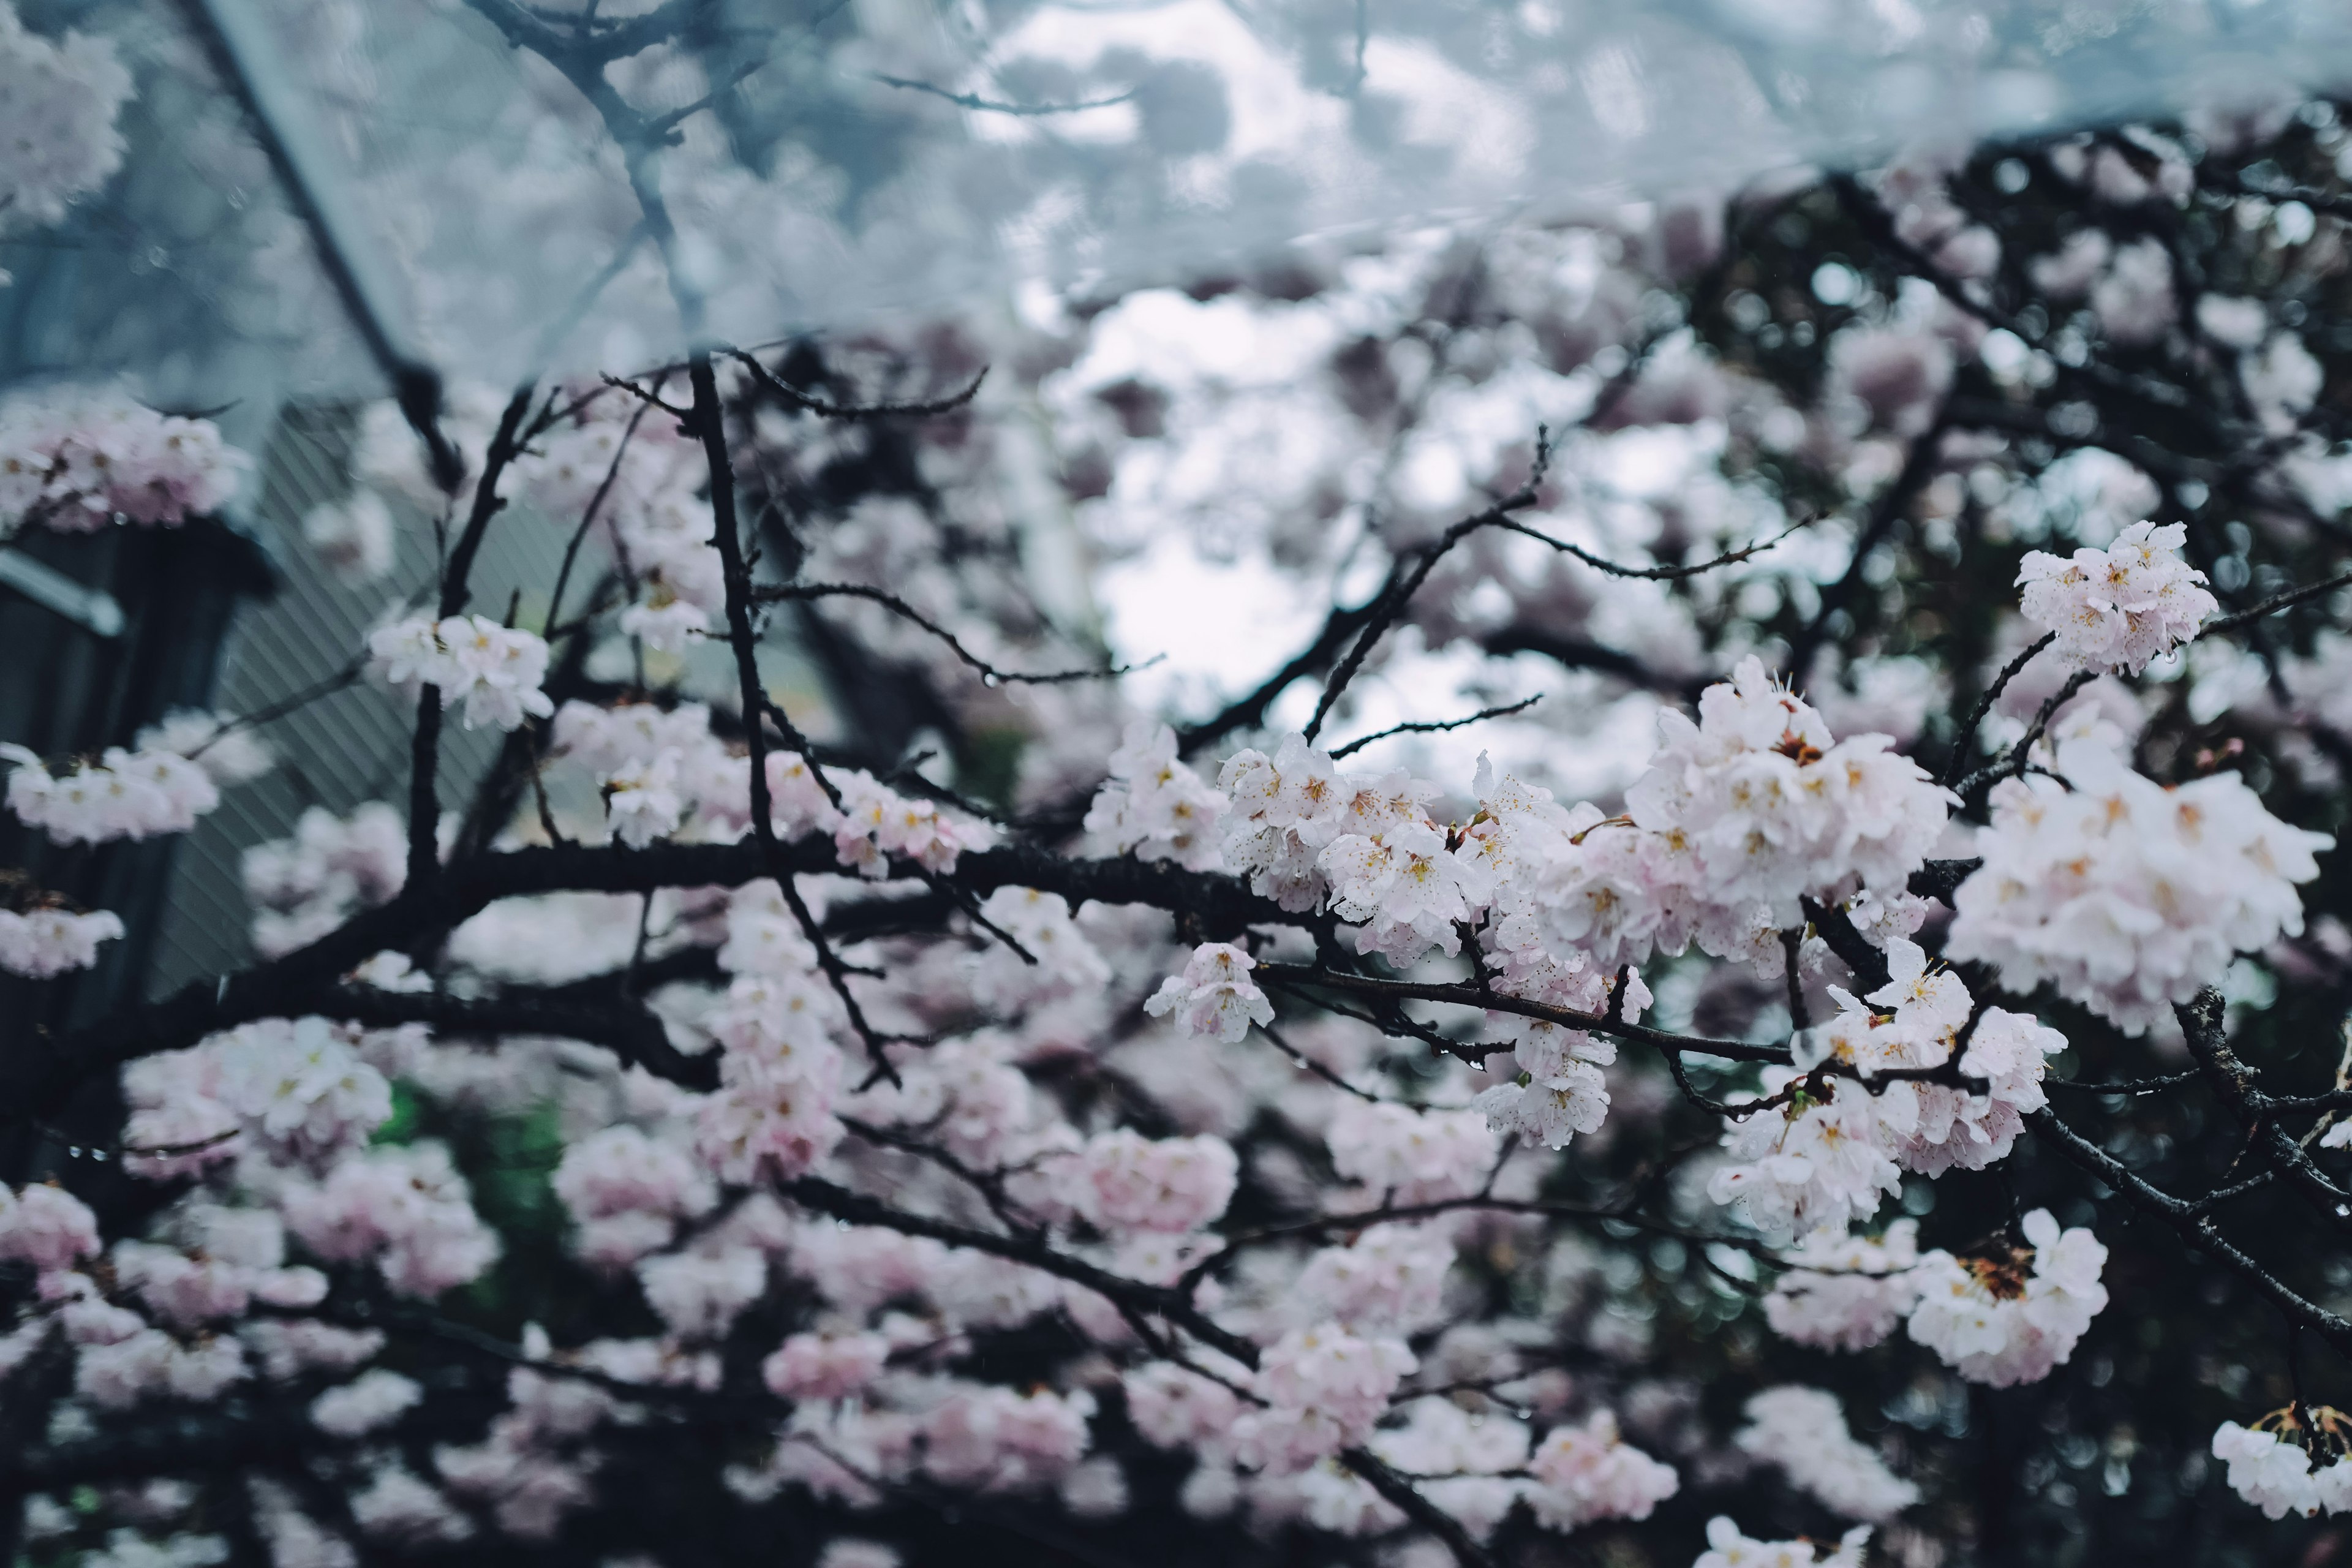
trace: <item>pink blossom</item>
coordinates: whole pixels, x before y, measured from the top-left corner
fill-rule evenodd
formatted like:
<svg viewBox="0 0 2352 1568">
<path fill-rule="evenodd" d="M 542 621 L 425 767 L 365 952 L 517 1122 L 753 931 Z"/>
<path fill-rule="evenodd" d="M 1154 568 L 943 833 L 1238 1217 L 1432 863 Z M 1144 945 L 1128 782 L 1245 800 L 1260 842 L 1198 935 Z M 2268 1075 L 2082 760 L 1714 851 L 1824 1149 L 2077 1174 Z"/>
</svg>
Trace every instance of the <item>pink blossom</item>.
<svg viewBox="0 0 2352 1568">
<path fill-rule="evenodd" d="M 792 1336 L 762 1363 L 762 1377 L 770 1390 L 783 1397 L 821 1400 L 845 1398 L 862 1391 L 882 1373 L 890 1351 L 889 1342 L 878 1333 L 861 1332 L 842 1334 L 803 1333 Z"/>
</svg>

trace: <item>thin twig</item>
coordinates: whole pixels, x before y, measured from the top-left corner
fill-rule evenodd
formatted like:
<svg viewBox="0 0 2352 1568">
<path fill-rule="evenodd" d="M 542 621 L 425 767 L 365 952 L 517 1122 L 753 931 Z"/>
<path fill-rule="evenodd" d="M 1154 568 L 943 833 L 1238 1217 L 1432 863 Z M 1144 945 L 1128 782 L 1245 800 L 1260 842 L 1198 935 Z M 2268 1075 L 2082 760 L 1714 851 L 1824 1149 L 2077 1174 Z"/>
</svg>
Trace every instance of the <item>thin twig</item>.
<svg viewBox="0 0 2352 1568">
<path fill-rule="evenodd" d="M 1504 519 L 1496 526 L 1532 539 L 1608 574 L 1633 580 L 1684 581 L 1743 562 L 1777 545 L 1814 521 L 1809 518 L 1791 524 L 1779 534 L 1703 562 L 1687 565 L 1635 567 L 1615 563 L 1591 553 L 1571 542 L 1543 532 L 1517 520 Z"/>
<path fill-rule="evenodd" d="M 1117 666 L 1103 669 L 1079 669 L 1034 674 L 1002 670 L 969 650 L 953 634 L 887 590 L 856 584 L 824 583 L 763 585 L 754 590 L 753 598 L 762 602 L 811 601 L 832 597 L 855 597 L 873 602 L 917 626 L 944 643 L 958 659 L 992 684 L 1054 684 L 1120 678 L 1150 665 Z"/>
<path fill-rule="evenodd" d="M 1969 756 L 1978 730 L 2004 689 L 2033 658 L 2054 643 L 2057 634 L 2053 630 L 2031 644 L 2002 668 L 1976 702 L 1956 736 L 1940 782 L 1948 788 L 1952 787 Z"/>
<path fill-rule="evenodd" d="M 1332 761 L 1340 760 L 1376 742 L 1402 734 L 1444 732 L 1466 727 L 1487 720 L 1522 712 L 1541 700 L 1541 693 L 1510 704 L 1487 708 L 1460 719 L 1440 721 L 1416 721 L 1402 723 L 1360 738 L 1332 750 L 1328 754 Z"/>
<path fill-rule="evenodd" d="M 929 417 L 955 411 L 972 402 L 990 371 L 984 367 L 964 389 L 947 397 L 928 401 L 856 405 L 837 404 L 784 383 L 752 355 L 740 350 L 730 350 L 730 356 L 744 365 L 762 386 L 792 406 L 826 418 L 851 422 L 898 417 Z"/>
<path fill-rule="evenodd" d="M 1025 117 L 1047 116 L 1077 112 L 1127 103 L 1138 96 L 1135 88 L 1112 97 L 1060 104 L 1026 105 L 983 99 L 972 94 L 954 92 L 928 82 L 874 72 L 874 79 L 892 88 L 924 93 L 970 110 Z"/>
</svg>

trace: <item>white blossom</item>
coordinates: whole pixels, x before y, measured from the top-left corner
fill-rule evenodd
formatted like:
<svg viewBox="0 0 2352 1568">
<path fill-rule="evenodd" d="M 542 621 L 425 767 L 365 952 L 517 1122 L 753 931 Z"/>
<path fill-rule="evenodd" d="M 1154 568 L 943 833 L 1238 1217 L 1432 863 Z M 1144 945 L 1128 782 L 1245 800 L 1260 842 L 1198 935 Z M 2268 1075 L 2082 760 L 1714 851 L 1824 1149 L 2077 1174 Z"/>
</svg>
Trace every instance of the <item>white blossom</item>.
<svg viewBox="0 0 2352 1568">
<path fill-rule="evenodd" d="M 1918 1259 L 1916 1219 L 1895 1219 L 1876 1240 L 1834 1229 L 1816 1230 L 1781 1256 L 1788 1268 L 1763 1300 L 1767 1320 L 1776 1332 L 1799 1343 L 1853 1352 L 1882 1342 L 1908 1315 L 1920 1292 L 1913 1269 Z"/>
<path fill-rule="evenodd" d="M 1692 1568 L 1864 1568 L 1865 1550 L 1873 1530 L 1867 1525 L 1859 1525 L 1846 1531 L 1837 1547 L 1823 1553 L 1822 1544 L 1809 1541 L 1769 1542 L 1747 1538 L 1729 1518 L 1718 1516 L 1710 1521 L 1706 1533 L 1710 1549 L 1696 1559 Z"/>
<path fill-rule="evenodd" d="M 383 681 L 413 698 L 425 685 L 437 688 L 446 705 L 463 704 L 462 720 L 468 730 L 488 724 L 510 732 L 529 716 L 551 717 L 554 707 L 541 688 L 548 669 L 549 647 L 535 633 L 503 626 L 482 615 L 452 616 L 438 621 L 415 616 L 377 628 L 368 637 L 372 670 Z"/>
<path fill-rule="evenodd" d="M 1242 1040 L 1252 1024 L 1265 1025 L 1273 1021 L 1273 1005 L 1249 974 L 1256 962 L 1245 952 L 1234 944 L 1211 942 L 1197 947 L 1181 974 L 1168 977 L 1144 1005 L 1154 1017 L 1172 1015 L 1185 1034 L 1210 1036 L 1230 1043 Z"/>
<path fill-rule="evenodd" d="M 2080 668 L 2138 675 L 2155 658 L 2190 639 L 2220 606 L 2204 586 L 2207 577 L 2179 558 L 2187 526 L 2176 522 L 2159 527 L 2145 520 L 2125 530 L 2105 551 L 2079 548 L 2070 560 L 2037 551 L 2025 555 L 2016 584 L 2024 589 L 2021 609 L 2029 622 L 2056 635 L 2055 651 Z"/>
<path fill-rule="evenodd" d="M 1109 776 L 1093 800 L 1083 826 L 1119 852 L 1131 852 L 1145 859 L 1171 859 L 1193 870 L 1212 869 L 1221 863 L 1216 825 L 1229 808 L 1225 796 L 1203 783 L 1178 757 L 1175 732 L 1168 726 L 1139 719 L 1127 729 L 1123 743 L 1109 758 Z"/>
<path fill-rule="evenodd" d="M 2005 988 L 2022 994 L 2045 983 L 2137 1036 L 2174 1004 L 2221 980 L 2234 956 L 2303 931 L 2303 910 L 2294 886 L 2318 875 L 2315 855 L 2334 840 L 2280 822 L 2233 773 L 2214 773 L 2168 789 L 2137 773 L 2107 749 L 2088 739 L 2061 744 L 2057 770 L 2067 783 L 2040 777 L 2002 781 L 1990 796 L 1991 826 L 1979 837 L 1983 863 L 1957 890 L 1947 952 L 1996 966 Z"/>
<path fill-rule="evenodd" d="M 1796 1487 L 1846 1518 L 1881 1523 L 1919 1500 L 1918 1488 L 1895 1477 L 1869 1447 L 1853 1438 L 1835 1396 L 1821 1389 L 1787 1384 L 1752 1395 L 1743 1409 L 1748 1423 L 1735 1436 L 1738 1446 L 1761 1463 L 1778 1466 Z"/>
<path fill-rule="evenodd" d="M 1910 1337 L 1931 1349 L 1968 1380 L 1998 1387 L 2038 1381 L 2070 1358 L 2074 1345 L 2109 1299 L 2100 1279 L 2107 1251 L 2086 1228 L 2062 1230 L 2048 1211 L 2036 1209 L 2023 1218 L 2021 1228 L 2030 1247 L 2013 1249 L 2007 1257 L 1958 1258 L 1938 1250 L 1923 1256 L 1916 1270 L 1920 1298 L 1908 1321 Z"/>
</svg>

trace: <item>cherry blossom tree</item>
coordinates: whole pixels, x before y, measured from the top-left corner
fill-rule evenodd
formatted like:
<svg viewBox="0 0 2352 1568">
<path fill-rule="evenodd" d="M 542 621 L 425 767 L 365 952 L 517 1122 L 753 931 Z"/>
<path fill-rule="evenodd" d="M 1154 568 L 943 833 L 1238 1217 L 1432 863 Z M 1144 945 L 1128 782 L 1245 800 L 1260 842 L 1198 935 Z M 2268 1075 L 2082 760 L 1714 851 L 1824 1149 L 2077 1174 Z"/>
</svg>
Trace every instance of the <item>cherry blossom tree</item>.
<svg viewBox="0 0 2352 1568">
<path fill-rule="evenodd" d="M 348 495 L 303 520 L 309 548 L 386 598 L 380 623 L 301 702 L 375 682 L 414 711 L 404 791 L 248 852 L 254 963 L 156 1000 L 119 999 L 0 1059 L 0 1531 L 27 1563 L 786 1561 L 846 1568 L 946 1561 L 1755 1564 L 2329 1560 L 2352 1495 L 2346 1384 L 2352 934 L 2334 853 L 2347 763 L 2347 132 L 2316 104 L 1949 153 L 1580 222 L 1405 232 L 1240 278 L 1041 308 L 1018 321 L 696 352 L 364 416 Z M 212 426 L 100 387 L 26 392 L 0 409 L 0 520 L 10 529 L 169 528 L 223 506 L 253 466 Z M 59 846 L 182 834 L 268 769 L 276 709 L 174 716 L 91 758 L 8 752 L 7 810 Z M 1255 677 L 1188 674 L 1076 621 L 1046 590 L 1014 476 L 1036 426 L 1108 600 L 1186 561 L 1244 560 L 1283 613 L 1196 603 Z M 611 84 L 644 32 L 477 2 L 604 116 L 693 338 L 701 305 L 664 205 L 662 117 Z M 56 150 L 19 177 L 33 217 L 107 177 L 117 82 L 102 47 L 11 25 L 0 45 L 89 90 L 26 101 Z M 16 874 L 0 916 L 0 968 L 67 985 L 121 922 Z M 551 580 L 508 606 L 476 600 L 482 542 L 525 510 L 568 531 Z M 498 734 L 494 764 L 462 794 L 443 775 L 449 723 Z M 384 580 L 407 529 L 441 542 L 429 582 Z M 1219 333 L 1254 344 L 1263 382 L 1187 350 Z M 814 706 L 775 673 L 782 647 L 820 672 Z"/>
</svg>

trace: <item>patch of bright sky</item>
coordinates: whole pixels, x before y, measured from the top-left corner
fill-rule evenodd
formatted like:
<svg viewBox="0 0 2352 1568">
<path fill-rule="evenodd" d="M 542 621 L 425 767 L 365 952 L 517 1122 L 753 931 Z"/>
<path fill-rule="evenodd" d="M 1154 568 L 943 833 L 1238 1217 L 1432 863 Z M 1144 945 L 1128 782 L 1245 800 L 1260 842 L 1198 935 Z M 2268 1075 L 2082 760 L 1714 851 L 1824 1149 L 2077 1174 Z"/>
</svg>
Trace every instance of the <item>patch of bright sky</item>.
<svg viewBox="0 0 2352 1568">
<path fill-rule="evenodd" d="M 999 37 L 992 54 L 1000 64 L 1025 58 L 1055 61 L 1086 72 L 1109 48 L 1134 49 L 1160 60 L 1192 60 L 1213 66 L 1226 85 L 1233 131 L 1219 157 L 1229 163 L 1267 154 L 1288 165 L 1309 167 L 1325 178 L 1372 179 L 1378 170 L 1354 150 L 1348 130 L 1349 106 L 1340 99 L 1307 89 L 1295 68 L 1269 48 L 1231 8 L 1210 0 L 1179 0 L 1172 4 L 1112 11 L 1047 5 Z M 1082 116 L 1041 120 L 984 115 L 973 117 L 974 132 L 997 140 L 1015 140 L 1061 132 L 1063 120 L 1097 118 L 1105 129 L 1115 123 L 1103 110 Z"/>
</svg>

